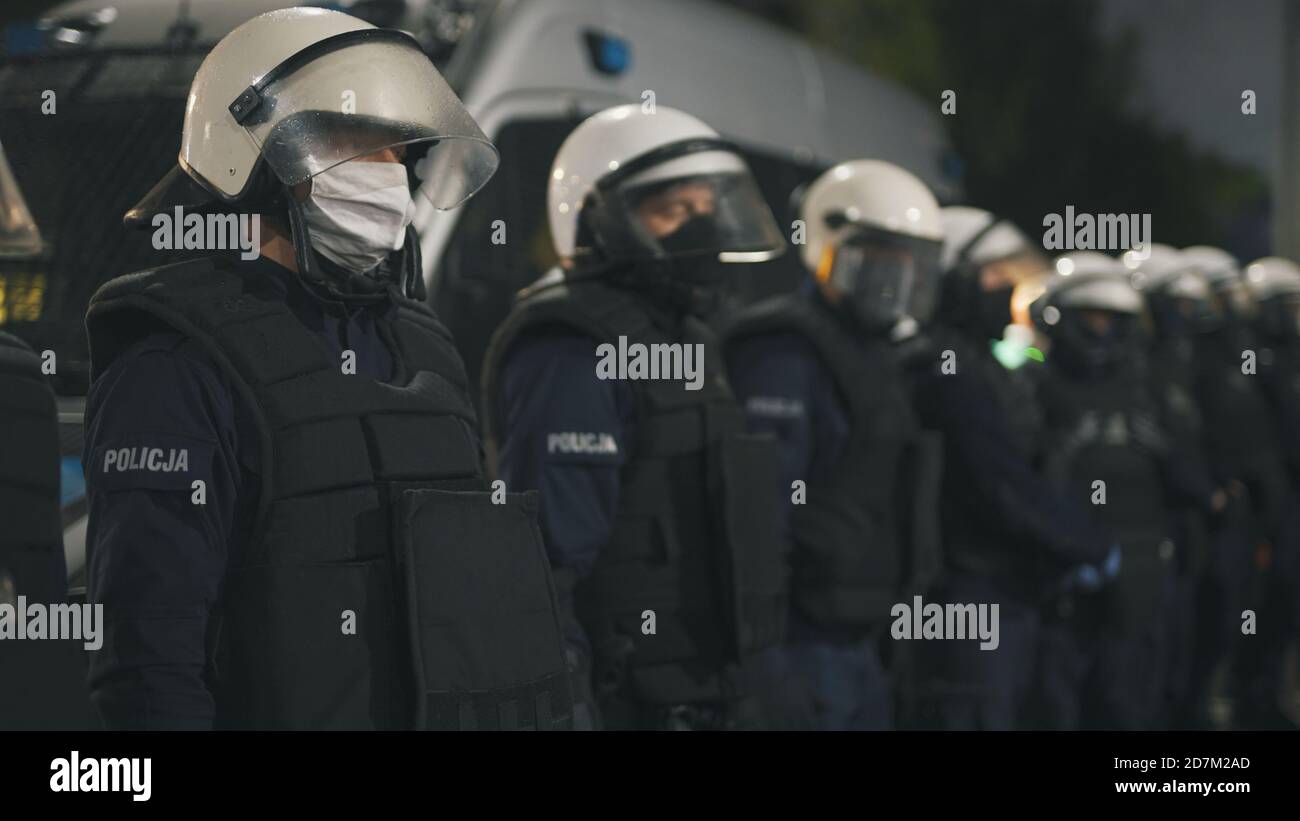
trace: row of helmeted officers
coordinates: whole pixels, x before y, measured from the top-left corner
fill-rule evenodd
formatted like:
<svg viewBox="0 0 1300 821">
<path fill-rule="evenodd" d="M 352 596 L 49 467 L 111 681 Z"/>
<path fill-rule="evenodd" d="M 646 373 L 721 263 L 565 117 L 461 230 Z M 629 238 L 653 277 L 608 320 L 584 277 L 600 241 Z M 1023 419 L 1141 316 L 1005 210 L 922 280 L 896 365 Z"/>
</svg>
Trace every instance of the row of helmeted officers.
<svg viewBox="0 0 1300 821">
<path fill-rule="evenodd" d="M 478 412 L 455 343 L 424 298 L 406 163 L 428 148 L 420 194 L 444 209 L 468 199 L 496 169 L 498 154 L 411 39 L 334 12 L 293 8 L 254 18 L 217 44 L 198 71 L 186 110 L 180 166 L 131 213 L 137 223 L 175 206 L 262 214 L 260 258 L 216 255 L 115 279 L 96 293 L 87 314 L 94 380 L 86 403 L 89 599 L 106 611 L 104 646 L 90 657 L 93 701 L 112 727 L 730 728 L 1147 727 L 1204 721 L 1216 672 L 1231 658 L 1239 723 L 1272 720 L 1284 646 L 1294 637 L 1294 524 L 1300 271 L 1276 258 L 1239 268 L 1221 251 L 1155 249 L 1124 262 L 1080 252 L 1049 262 L 1014 225 L 975 208 L 940 208 L 923 182 L 885 161 L 837 163 L 808 186 L 789 235 L 779 228 L 740 153 L 699 118 L 667 107 L 615 106 L 582 121 L 557 152 L 547 184 L 551 239 L 561 264 L 522 294 L 487 351 Z M 996 641 L 898 639 L 893 615 L 916 600 L 996 607 Z M 701 351 L 698 379 L 610 378 L 600 352 L 639 344 L 656 351 Z M 780 252 L 798 253 L 809 275 L 795 292 L 746 307 L 729 304 L 726 285 Z M 145 459 L 106 469 L 122 451 L 186 451 L 185 470 L 153 471 Z M 355 89 L 356 113 L 330 110 L 345 89 Z"/>
</svg>

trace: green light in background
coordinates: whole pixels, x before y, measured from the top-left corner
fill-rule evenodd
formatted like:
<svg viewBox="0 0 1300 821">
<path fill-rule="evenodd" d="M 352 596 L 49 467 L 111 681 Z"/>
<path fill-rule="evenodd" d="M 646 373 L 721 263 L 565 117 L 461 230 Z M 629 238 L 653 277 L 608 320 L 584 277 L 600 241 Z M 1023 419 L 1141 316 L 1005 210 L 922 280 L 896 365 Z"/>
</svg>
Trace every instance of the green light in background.
<svg viewBox="0 0 1300 821">
<path fill-rule="evenodd" d="M 994 356 L 1003 367 L 1009 370 L 1014 370 L 1024 365 L 1027 360 L 1027 348 L 1021 343 L 1004 338 L 991 342 L 991 350 Z"/>
</svg>

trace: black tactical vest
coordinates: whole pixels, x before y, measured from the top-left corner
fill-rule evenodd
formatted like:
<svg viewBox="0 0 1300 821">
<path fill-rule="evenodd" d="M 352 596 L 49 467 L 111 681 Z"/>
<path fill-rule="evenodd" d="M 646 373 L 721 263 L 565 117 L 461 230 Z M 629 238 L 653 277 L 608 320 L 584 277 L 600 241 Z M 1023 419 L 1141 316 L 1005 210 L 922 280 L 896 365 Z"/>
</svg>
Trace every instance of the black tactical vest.
<svg viewBox="0 0 1300 821">
<path fill-rule="evenodd" d="M 592 337 L 594 346 L 626 337 L 628 344 L 704 344 L 704 381 L 700 390 L 686 390 L 683 380 L 628 380 L 636 400 L 636 433 L 623 468 L 614 528 L 591 573 L 576 589 L 579 616 L 591 639 L 597 668 L 620 667 L 619 694 L 640 703 L 665 704 L 735 701 L 747 695 L 749 664 L 757 650 L 779 643 L 784 631 L 784 556 L 775 514 L 776 452 L 771 440 L 744 434 L 744 419 L 722 374 L 720 351 L 706 326 L 688 316 L 677 329 L 637 297 L 602 283 L 590 282 L 544 286 L 522 299 L 494 336 L 485 360 L 483 382 L 489 449 L 495 453 L 509 420 L 498 418 L 497 390 L 500 370 L 513 343 L 529 330 L 560 326 Z M 656 633 L 643 634 L 645 611 L 655 612 Z"/>
<path fill-rule="evenodd" d="M 34 601 L 50 603 L 62 599 L 65 586 L 60 501 L 59 457 L 60 446 L 55 395 L 41 369 L 41 359 L 19 338 L 0 332 L 0 602 L 10 601 L 21 594 Z"/>
<path fill-rule="evenodd" d="M 1016 501 L 1020 491 L 1009 486 L 1000 474 L 989 478 L 988 467 L 963 457 L 962 443 L 985 432 L 966 430 L 943 430 L 946 451 L 956 457 L 943 465 L 941 520 L 944 568 L 947 573 L 995 579 L 998 585 L 1025 598 L 1041 586 L 1040 567 L 1048 561 L 1042 543 L 1053 536 L 1056 529 L 1049 523 L 1045 526 L 1037 508 Z M 975 424 L 986 415 L 995 415 L 1002 426 L 1006 447 L 1013 449 L 1009 457 L 1029 466 L 1038 466 L 1043 442 L 1043 423 L 1036 396 L 1037 363 L 1031 361 L 1010 370 L 993 356 L 989 341 L 939 326 L 931 329 L 930 346 L 922 356 L 913 357 L 907 367 L 922 423 L 941 427 L 952 424 L 947 414 L 956 402 L 963 425 Z M 1051 561 L 1051 573 L 1059 572 L 1055 561 Z M 961 406 L 979 403 L 977 408 Z"/>
<path fill-rule="evenodd" d="M 1135 369 L 1097 380 L 1074 380 L 1051 368 L 1039 387 L 1047 432 L 1045 475 L 1058 490 L 1087 504 L 1094 519 L 1109 530 L 1119 542 L 1122 563 L 1118 580 L 1103 591 L 1109 616 L 1130 625 L 1146 623 L 1161 605 L 1165 575 L 1173 569 L 1175 545 L 1170 537 L 1173 524 L 1163 466 L 1170 443 L 1163 427 L 1156 398 L 1148 394 L 1147 383 Z"/>
<path fill-rule="evenodd" d="M 1283 445 L 1282 451 L 1289 469 L 1291 481 L 1294 486 L 1300 486 L 1300 338 L 1291 340 L 1259 351 L 1261 385 L 1278 422 L 1278 432 Z"/>
<path fill-rule="evenodd" d="M 571 706 L 551 583 L 536 523 L 536 498 L 522 494 L 493 505 L 485 485 L 474 412 L 468 399 L 463 366 L 448 333 L 427 306 L 391 292 L 396 318 L 379 323 L 395 363 L 391 384 L 345 373 L 260 276 L 219 259 L 204 259 L 125 276 L 108 283 L 93 297 L 87 316 L 94 378 L 144 329 L 160 321 L 195 341 L 217 362 L 253 413 L 260 432 L 261 491 L 250 539 L 230 560 L 219 613 L 215 613 L 210 670 L 219 726 L 270 728 L 559 728 L 569 725 Z"/>
<path fill-rule="evenodd" d="M 1209 457 L 1221 475 L 1237 478 L 1247 483 L 1266 508 L 1275 513 L 1282 504 L 1283 467 L 1279 456 L 1279 437 L 1274 418 L 1262 390 L 1261 380 L 1257 374 L 1243 372 L 1245 350 L 1258 354 L 1260 346 L 1247 333 L 1232 334 L 1225 332 L 1198 337 L 1195 395 L 1208 429 L 1207 446 Z"/>
<path fill-rule="evenodd" d="M 921 431 L 912 411 L 896 350 L 884 340 L 863 343 L 853 337 L 841 320 L 796 294 L 769 299 L 742 312 L 725 329 L 726 345 L 751 335 L 794 332 L 809 340 L 828 369 L 848 412 L 851 429 L 847 445 L 828 475 L 807 478 L 806 504 L 794 505 L 791 523 L 795 545 L 792 563 L 791 595 L 794 605 L 811 621 L 822 626 L 867 632 L 888 623 L 891 606 L 925 587 L 938 570 L 938 510 L 940 443 L 934 435 Z"/>
</svg>

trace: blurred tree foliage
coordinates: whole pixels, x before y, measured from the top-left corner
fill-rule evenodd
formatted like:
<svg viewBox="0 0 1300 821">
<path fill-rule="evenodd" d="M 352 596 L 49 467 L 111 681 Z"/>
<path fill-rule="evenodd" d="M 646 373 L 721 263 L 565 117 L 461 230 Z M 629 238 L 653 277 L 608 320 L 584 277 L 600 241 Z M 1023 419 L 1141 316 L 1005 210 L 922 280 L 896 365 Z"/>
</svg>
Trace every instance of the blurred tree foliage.
<svg viewBox="0 0 1300 821">
<path fill-rule="evenodd" d="M 1041 235 L 1043 215 L 1074 205 L 1077 211 L 1097 213 L 1152 213 L 1155 239 L 1177 245 L 1208 243 L 1226 246 L 1249 258 L 1266 253 L 1269 186 L 1264 174 L 1195 149 L 1180 135 L 1160 130 L 1133 101 L 1135 57 L 1141 39 L 1132 30 L 1115 39 L 1102 36 L 1100 3 L 1093 0 L 820 0 L 796 3 L 760 2 L 740 4 L 800 31 L 828 49 L 902 83 L 939 107 L 942 90 L 957 91 L 957 114 L 944 118 L 964 163 L 968 202 L 1011 217 L 1033 235 Z"/>
</svg>

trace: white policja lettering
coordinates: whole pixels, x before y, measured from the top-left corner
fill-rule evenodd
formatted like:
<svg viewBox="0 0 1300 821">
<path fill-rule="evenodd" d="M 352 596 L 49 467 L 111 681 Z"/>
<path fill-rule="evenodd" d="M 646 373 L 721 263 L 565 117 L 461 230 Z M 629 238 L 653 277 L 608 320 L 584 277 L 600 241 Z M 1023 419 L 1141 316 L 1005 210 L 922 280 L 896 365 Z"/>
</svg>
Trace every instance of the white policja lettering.
<svg viewBox="0 0 1300 821">
<path fill-rule="evenodd" d="M 181 472 L 188 471 L 188 449 L 170 449 L 165 452 L 159 448 L 136 447 L 109 450 L 105 453 L 102 473 L 108 473 L 111 466 L 119 472 L 142 469 L 154 472 Z"/>
</svg>

